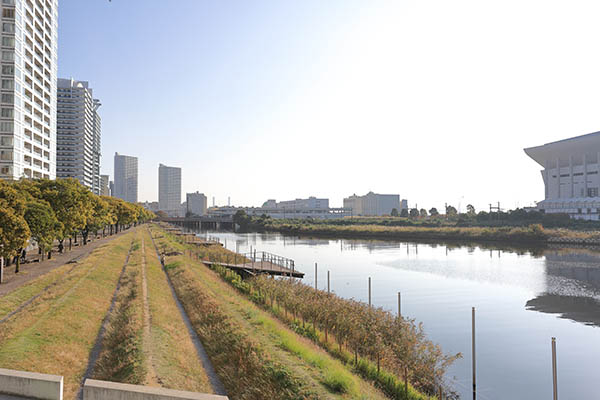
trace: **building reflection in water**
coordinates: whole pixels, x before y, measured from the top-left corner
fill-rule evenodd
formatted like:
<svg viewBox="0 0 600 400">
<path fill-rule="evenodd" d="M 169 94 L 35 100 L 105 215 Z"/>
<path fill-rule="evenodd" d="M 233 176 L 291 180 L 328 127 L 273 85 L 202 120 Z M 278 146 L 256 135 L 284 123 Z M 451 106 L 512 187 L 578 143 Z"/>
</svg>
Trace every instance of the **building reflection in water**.
<svg viewBox="0 0 600 400">
<path fill-rule="evenodd" d="M 583 249 L 563 249 L 559 250 L 549 250 L 544 253 L 548 291 L 526 302 L 526 309 L 543 313 L 558 314 L 563 318 L 588 325 L 600 326 L 600 252 Z"/>
</svg>

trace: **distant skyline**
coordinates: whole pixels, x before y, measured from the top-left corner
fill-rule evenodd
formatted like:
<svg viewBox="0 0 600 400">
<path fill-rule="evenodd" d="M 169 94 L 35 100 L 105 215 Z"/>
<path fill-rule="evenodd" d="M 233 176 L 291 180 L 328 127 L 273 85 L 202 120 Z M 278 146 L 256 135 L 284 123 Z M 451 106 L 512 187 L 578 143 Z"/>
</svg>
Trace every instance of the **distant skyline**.
<svg viewBox="0 0 600 400">
<path fill-rule="evenodd" d="M 589 1 L 508 1 L 497 3 L 470 1 L 306 1 L 300 2 L 179 0 L 166 14 L 164 1 L 146 0 L 81 1 L 61 0 L 59 14 L 59 77 L 89 81 L 102 104 L 102 150 L 101 173 L 113 176 L 112 159 L 115 152 L 139 157 L 139 201 L 158 200 L 158 163 L 182 167 L 182 195 L 199 190 L 223 205 L 231 195 L 232 205 L 260 205 L 269 198 L 284 200 L 313 196 L 329 198 L 331 206 L 341 206 L 343 197 L 356 193 L 399 193 L 412 206 L 441 208 L 445 202 L 464 209 L 469 202 L 479 211 L 500 200 L 503 207 L 527 206 L 545 196 L 539 167 L 522 149 L 600 130 L 600 75 L 600 55 L 594 50 L 600 29 L 594 18 L 600 13 L 600 4 Z"/>
</svg>

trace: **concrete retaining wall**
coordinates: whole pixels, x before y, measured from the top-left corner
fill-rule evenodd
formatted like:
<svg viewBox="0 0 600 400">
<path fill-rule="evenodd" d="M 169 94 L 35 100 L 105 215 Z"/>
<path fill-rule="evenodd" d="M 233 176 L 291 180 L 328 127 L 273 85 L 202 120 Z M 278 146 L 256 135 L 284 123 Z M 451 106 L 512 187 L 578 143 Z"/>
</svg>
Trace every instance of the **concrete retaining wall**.
<svg viewBox="0 0 600 400">
<path fill-rule="evenodd" d="M 88 379 L 84 383 L 83 394 L 83 400 L 228 400 L 228 397 L 224 396 L 182 391 L 160 388 L 103 381 Z"/>
<path fill-rule="evenodd" d="M 63 377 L 61 376 L 43 374 L 19 371 L 3 369 L 0 368 L 0 393 L 13 395 L 36 399 L 51 400 L 63 400 Z"/>
</svg>

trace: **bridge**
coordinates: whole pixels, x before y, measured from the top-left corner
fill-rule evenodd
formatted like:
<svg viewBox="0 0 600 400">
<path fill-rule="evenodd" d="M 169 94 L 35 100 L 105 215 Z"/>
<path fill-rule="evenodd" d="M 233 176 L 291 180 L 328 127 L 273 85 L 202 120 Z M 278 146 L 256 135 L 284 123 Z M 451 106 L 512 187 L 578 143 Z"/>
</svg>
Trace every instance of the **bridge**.
<svg viewBox="0 0 600 400">
<path fill-rule="evenodd" d="M 189 229 L 194 230 L 234 230 L 234 226 L 233 217 L 225 216 L 195 216 L 191 217 L 163 217 L 156 220 L 165 222 Z"/>
</svg>

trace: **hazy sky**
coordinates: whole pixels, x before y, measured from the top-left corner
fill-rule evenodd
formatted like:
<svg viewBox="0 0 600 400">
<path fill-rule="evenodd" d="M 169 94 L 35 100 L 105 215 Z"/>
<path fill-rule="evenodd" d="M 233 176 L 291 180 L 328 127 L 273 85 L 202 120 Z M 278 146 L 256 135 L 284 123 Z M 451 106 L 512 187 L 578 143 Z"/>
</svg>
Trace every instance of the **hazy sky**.
<svg viewBox="0 0 600 400">
<path fill-rule="evenodd" d="M 199 190 L 224 205 L 230 195 L 234 205 L 259 205 L 268 198 L 283 200 L 310 196 L 329 197 L 332 206 L 341 206 L 343 197 L 367 192 L 398 193 L 420 207 L 474 204 L 478 210 L 497 200 L 507 207 L 530 205 L 544 196 L 539 165 L 525 155 L 523 148 L 600 130 L 600 53 L 598 49 L 600 4 L 596 1 L 451 1 L 444 0 L 384 1 L 325 1 L 79 0 L 60 0 L 59 76 L 91 81 L 95 96 L 102 100 L 102 172 L 112 174 L 114 152 L 139 156 L 139 200 L 158 199 L 158 163 L 183 167 L 183 193 Z"/>
</svg>

